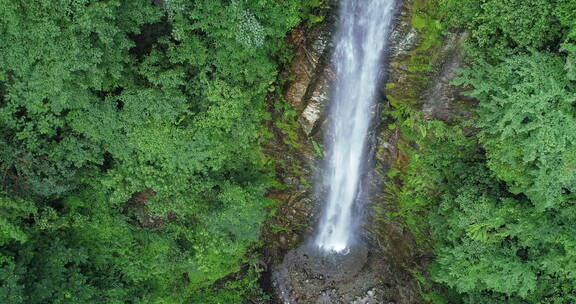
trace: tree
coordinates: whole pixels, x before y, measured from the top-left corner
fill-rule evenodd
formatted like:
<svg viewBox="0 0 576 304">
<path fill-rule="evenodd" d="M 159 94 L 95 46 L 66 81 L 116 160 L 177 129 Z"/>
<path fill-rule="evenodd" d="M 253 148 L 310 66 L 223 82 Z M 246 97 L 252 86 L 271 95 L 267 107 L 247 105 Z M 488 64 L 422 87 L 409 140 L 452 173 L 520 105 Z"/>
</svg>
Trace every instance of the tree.
<svg viewBox="0 0 576 304">
<path fill-rule="evenodd" d="M 525 193 L 539 209 L 565 207 L 565 203 L 573 202 L 576 191 L 576 167 L 573 159 L 576 154 L 576 116 L 573 108 L 576 101 L 576 86 L 566 78 L 563 60 L 558 56 L 541 53 L 534 53 L 505 59 L 498 66 L 478 65 L 460 77 L 460 83 L 474 86 L 469 95 L 480 100 L 478 127 L 482 128 L 481 139 L 487 151 L 489 166 L 499 178 L 507 182 L 512 193 Z"/>
<path fill-rule="evenodd" d="M 266 99 L 279 67 L 273 56 L 288 50 L 283 39 L 287 31 L 298 23 L 309 5 L 307 1 L 207 1 L 143 1 L 97 0 L 16 2 L 0 0 L 0 35 L 2 56 L 0 64 L 0 169 L 5 173 L 0 208 L 5 208 L 8 216 L 0 215 L 0 245 L 8 245 L 0 249 L 0 299 L 10 302 L 37 303 L 185 303 L 213 292 L 207 288 L 218 280 L 240 270 L 242 261 L 253 242 L 257 240 L 270 200 L 264 196 L 272 182 L 270 170 L 261 166 L 259 144 Z M 247 290 L 235 286 L 226 289 L 231 299 L 239 299 Z"/>
<path fill-rule="evenodd" d="M 435 257 L 429 268 L 433 280 L 458 292 L 462 296 L 461 301 L 467 303 L 569 303 L 574 301 L 574 288 L 576 280 L 576 251 L 570 236 L 575 232 L 574 226 L 566 224 L 574 221 L 575 206 L 570 205 L 559 211 L 540 211 L 525 195 L 509 193 L 507 184 L 497 178 L 488 166 L 485 153 L 474 136 L 465 136 L 459 126 L 448 126 L 436 120 L 427 124 L 426 136 L 418 140 L 419 150 L 410 151 L 410 162 L 405 173 L 401 175 L 403 183 L 398 196 L 400 208 L 399 214 L 407 218 L 409 223 L 420 223 L 410 229 L 428 234 L 422 238 L 431 249 Z"/>
<path fill-rule="evenodd" d="M 446 21 L 453 26 L 467 29 L 470 33 L 468 53 L 472 60 L 476 58 L 483 58 L 491 61 L 503 57 L 532 49 L 545 50 L 556 50 L 563 38 L 564 29 L 559 20 L 558 11 L 568 11 L 568 1 L 564 0 L 489 0 L 485 1 L 471 0 L 458 1 L 454 0 L 443 0 L 443 8 L 447 15 Z M 558 8 L 564 5 L 564 9 Z"/>
</svg>

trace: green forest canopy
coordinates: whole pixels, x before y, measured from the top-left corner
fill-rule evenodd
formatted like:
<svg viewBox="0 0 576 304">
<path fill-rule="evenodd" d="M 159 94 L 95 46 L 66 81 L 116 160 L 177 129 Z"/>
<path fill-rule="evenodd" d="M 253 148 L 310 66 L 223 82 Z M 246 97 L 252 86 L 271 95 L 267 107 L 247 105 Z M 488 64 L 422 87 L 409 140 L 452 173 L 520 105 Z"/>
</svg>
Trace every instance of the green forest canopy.
<svg viewBox="0 0 576 304">
<path fill-rule="evenodd" d="M 0 303 L 238 303 L 251 283 L 230 282 L 219 292 L 206 288 L 219 279 L 238 271 L 249 246 L 257 239 L 269 200 L 264 195 L 270 184 L 270 171 L 262 166 L 259 147 L 266 94 L 277 76 L 278 58 L 286 52 L 284 37 L 310 10 L 310 2 L 302 0 L 277 1 L 213 0 L 118 1 L 74 0 L 18 1 L 0 0 L 0 173 Z"/>
<path fill-rule="evenodd" d="M 401 212 L 414 232 L 427 237 L 425 244 L 436 256 L 428 268 L 432 279 L 443 291 L 444 297 L 433 297 L 437 303 L 576 303 L 576 191 L 576 81 L 574 65 L 576 53 L 576 2 L 571 0 L 441 0 L 441 8 L 446 26 L 467 30 L 469 37 L 466 48 L 469 66 L 461 71 L 454 84 L 470 89 L 465 94 L 480 102 L 474 110 L 476 116 L 470 120 L 456 122 L 422 121 L 428 132 L 416 140 L 420 150 L 408 149 L 410 163 L 401 178 L 402 184 L 398 196 Z"/>
<path fill-rule="evenodd" d="M 259 146 L 263 138 L 262 121 L 269 117 L 264 108 L 267 94 L 276 81 L 279 63 L 286 59 L 285 33 L 306 18 L 317 1 L 295 0 L 198 0 L 130 1 L 62 0 L 18 1 L 0 0 L 0 216 L 0 303 L 239 303 L 259 287 L 250 274 L 225 281 L 219 280 L 239 271 L 271 203 L 264 193 L 272 184 L 271 170 L 263 165 Z M 576 2 L 572 0 L 437 0 L 446 26 L 468 31 L 468 66 L 454 83 L 470 88 L 467 94 L 479 102 L 474 119 L 460 122 L 420 121 L 428 132 L 416 140 L 420 150 L 407 148 L 411 158 L 398 194 L 400 211 L 415 234 L 426 234 L 425 244 L 436 256 L 427 270 L 444 295 L 435 299 L 441 303 L 576 303 L 576 46 Z"/>
</svg>

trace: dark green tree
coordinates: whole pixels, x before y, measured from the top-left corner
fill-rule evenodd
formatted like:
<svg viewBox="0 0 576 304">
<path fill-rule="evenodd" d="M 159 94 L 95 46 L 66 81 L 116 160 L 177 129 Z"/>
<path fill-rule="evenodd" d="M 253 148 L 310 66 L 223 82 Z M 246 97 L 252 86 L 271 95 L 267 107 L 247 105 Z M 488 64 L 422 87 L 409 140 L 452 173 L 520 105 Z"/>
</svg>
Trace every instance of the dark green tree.
<svg viewBox="0 0 576 304">
<path fill-rule="evenodd" d="M 554 55 L 535 53 L 510 58 L 495 66 L 485 65 L 477 65 L 464 74 L 459 83 L 475 87 L 469 94 L 480 101 L 478 126 L 482 129 L 480 136 L 489 156 L 488 164 L 498 177 L 508 183 L 510 191 L 517 194 L 524 193 L 541 210 L 548 208 L 563 208 L 565 203 L 574 202 L 576 193 L 576 165 L 574 157 L 576 153 L 576 113 L 574 109 L 576 102 L 576 85 L 567 78 L 562 58 Z"/>
</svg>

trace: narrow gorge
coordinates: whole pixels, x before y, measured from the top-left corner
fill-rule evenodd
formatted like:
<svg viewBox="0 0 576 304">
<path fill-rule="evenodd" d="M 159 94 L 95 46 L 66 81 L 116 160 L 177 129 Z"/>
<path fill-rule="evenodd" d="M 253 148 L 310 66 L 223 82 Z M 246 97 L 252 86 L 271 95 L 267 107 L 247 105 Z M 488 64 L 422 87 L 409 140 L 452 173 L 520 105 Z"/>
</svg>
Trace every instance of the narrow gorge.
<svg viewBox="0 0 576 304">
<path fill-rule="evenodd" d="M 399 128 L 390 128 L 392 122 L 382 113 L 391 106 L 388 99 L 400 92 L 420 90 L 419 99 L 423 109 L 427 95 L 440 94 L 446 102 L 444 109 L 434 104 L 428 105 L 429 111 L 453 112 L 450 102 L 457 98 L 448 90 L 433 88 L 449 80 L 453 75 L 442 76 L 442 67 L 455 59 L 460 64 L 458 33 L 450 34 L 446 43 L 439 41 L 428 50 L 421 47 L 429 42 L 426 30 L 414 28 L 413 19 L 422 2 L 416 1 L 393 2 L 381 0 L 362 5 L 357 1 L 343 1 L 340 5 L 333 3 L 324 22 L 306 30 L 297 29 L 289 36 L 297 51 L 289 69 L 294 76 L 285 91 L 286 99 L 296 111 L 300 130 L 296 141 L 273 154 L 289 165 L 281 174 L 289 188 L 271 195 L 285 202 L 276 217 L 276 231 L 272 237 L 280 243 L 264 251 L 268 258 L 271 292 L 277 295 L 280 303 L 398 303 L 417 303 L 421 302 L 417 283 L 407 269 L 425 261 L 426 257 L 420 256 L 414 238 L 401 221 L 393 219 L 382 221 L 384 209 L 394 210 L 394 202 L 387 201 L 384 183 L 391 179 L 386 175 L 403 157 L 396 146 L 400 139 Z M 425 56 L 433 61 L 434 71 L 426 73 L 415 73 L 408 70 L 407 61 L 411 56 Z M 285 131 L 278 130 L 280 138 L 287 136 Z M 415 86 L 409 90 L 399 90 L 407 86 Z M 387 80 L 388 93 L 382 81 Z M 414 74 L 424 75 L 416 80 Z"/>
</svg>

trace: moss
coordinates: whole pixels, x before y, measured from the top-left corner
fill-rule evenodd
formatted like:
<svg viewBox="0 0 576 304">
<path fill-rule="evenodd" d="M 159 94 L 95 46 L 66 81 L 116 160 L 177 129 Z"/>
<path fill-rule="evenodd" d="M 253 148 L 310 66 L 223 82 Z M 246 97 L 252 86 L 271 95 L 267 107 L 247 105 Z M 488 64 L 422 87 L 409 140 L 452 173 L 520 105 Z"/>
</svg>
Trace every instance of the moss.
<svg viewBox="0 0 576 304">
<path fill-rule="evenodd" d="M 418 41 L 412 50 L 405 56 L 392 63 L 392 66 L 402 67 L 404 77 L 399 80 L 393 80 L 386 85 L 388 100 L 394 99 L 396 101 L 395 108 L 401 103 L 414 108 L 420 104 L 425 93 L 431 82 L 432 78 L 436 73 L 442 60 L 443 28 L 442 26 L 438 0 L 424 1 L 426 0 L 409 0 L 406 4 L 409 11 L 410 24 L 418 33 Z"/>
<path fill-rule="evenodd" d="M 417 13 L 413 15 L 412 20 L 412 26 L 417 29 L 425 29 L 427 24 L 427 21 L 424 15 L 420 13 Z"/>
<path fill-rule="evenodd" d="M 310 29 L 316 24 L 322 23 L 325 19 L 331 8 L 327 3 L 327 1 L 323 0 L 308 0 L 308 5 L 303 13 L 306 18 L 306 23 L 305 21 L 306 28 Z"/>
<path fill-rule="evenodd" d="M 270 228 L 273 233 L 286 232 L 292 232 L 293 230 L 293 228 L 280 226 L 273 223 L 271 223 L 270 226 Z"/>
<path fill-rule="evenodd" d="M 322 149 L 322 145 L 317 143 L 314 139 L 311 139 L 312 144 L 317 157 L 322 158 L 324 157 L 324 154 Z"/>
<path fill-rule="evenodd" d="M 280 130 L 285 136 L 283 138 L 283 143 L 297 150 L 302 149 L 302 145 L 299 136 L 299 132 L 300 126 L 296 120 L 297 116 L 296 110 L 292 108 L 293 107 L 284 100 L 275 102 L 276 109 L 283 114 L 274 122 L 274 126 Z"/>
</svg>

